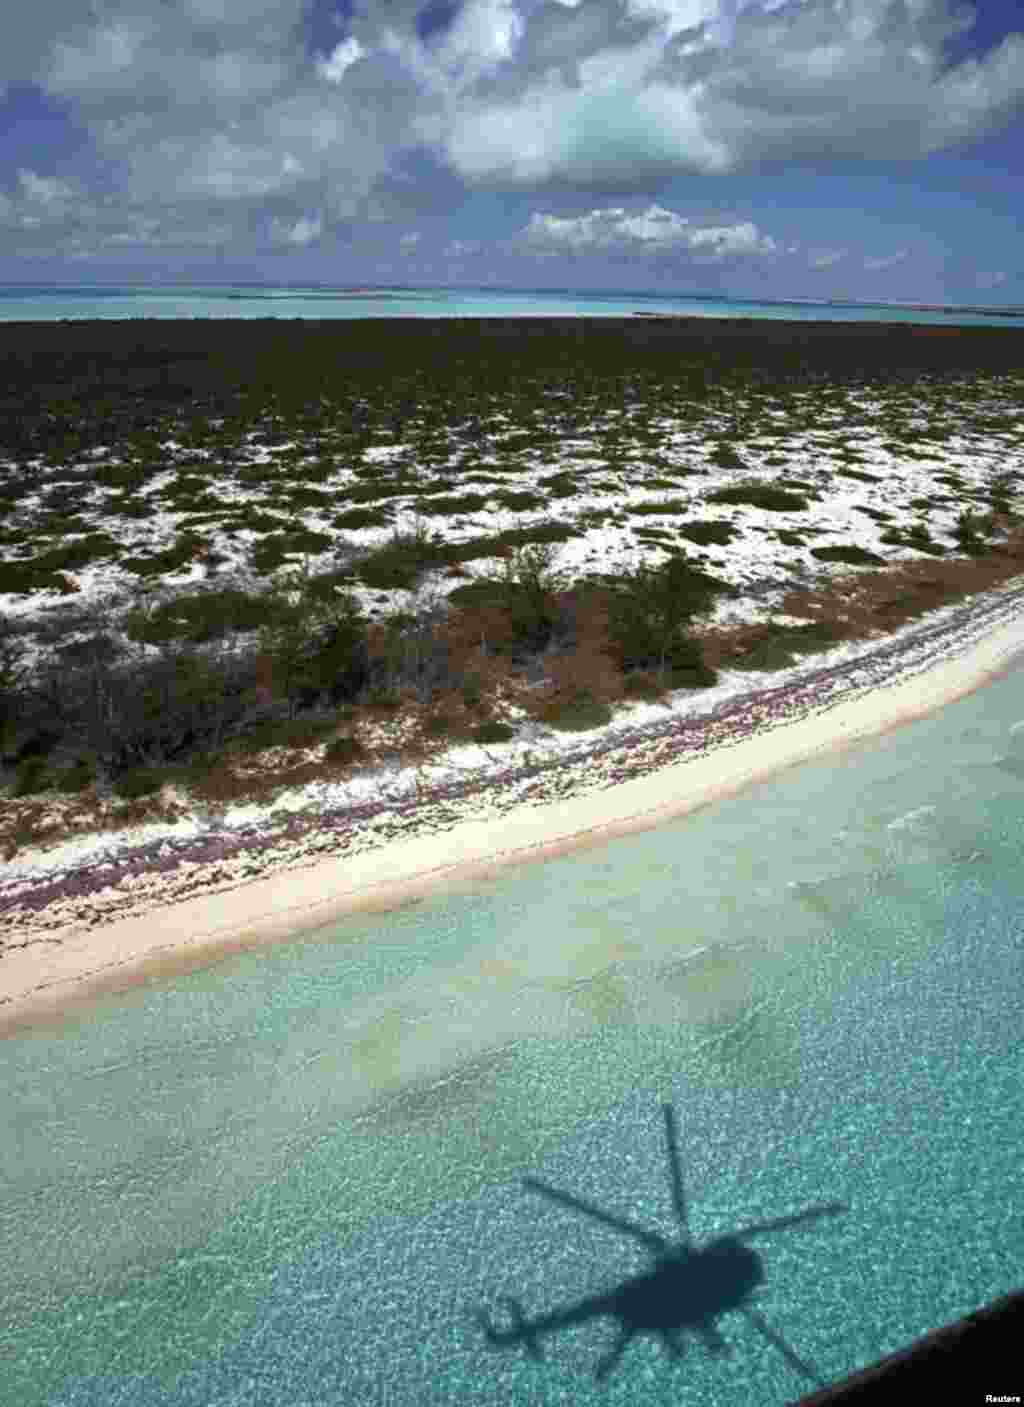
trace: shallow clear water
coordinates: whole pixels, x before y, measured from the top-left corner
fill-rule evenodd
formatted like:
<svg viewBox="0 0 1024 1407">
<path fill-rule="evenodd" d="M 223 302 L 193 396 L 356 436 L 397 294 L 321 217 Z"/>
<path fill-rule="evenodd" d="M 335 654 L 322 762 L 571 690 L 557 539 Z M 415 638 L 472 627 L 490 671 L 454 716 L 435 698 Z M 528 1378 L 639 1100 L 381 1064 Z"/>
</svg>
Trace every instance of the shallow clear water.
<svg viewBox="0 0 1024 1407">
<path fill-rule="evenodd" d="M 662 291 L 510 290 L 492 288 L 373 289 L 372 294 L 320 287 L 301 288 L 254 285 L 196 286 L 110 285 L 54 286 L 0 285 L 0 321 L 47 321 L 89 319 L 285 318 L 323 319 L 556 316 L 587 317 L 629 317 L 637 310 L 690 316 L 825 321 L 905 322 L 979 326 L 1020 326 L 1020 318 L 975 310 L 948 312 L 880 304 L 839 304 L 732 299 L 720 296 L 676 295 Z"/>
<path fill-rule="evenodd" d="M 66 1025 L 2 1043 L 0 1254 L 7 1294 L 0 1348 L 12 1403 L 70 1404 L 372 1404 L 789 1402 L 814 1386 L 740 1311 L 714 1321 L 733 1353 L 713 1354 L 697 1333 L 676 1362 L 656 1336 L 635 1337 L 603 1384 L 593 1371 L 617 1340 L 614 1320 L 595 1317 L 543 1337 L 543 1361 L 489 1346 L 475 1312 L 484 1307 L 501 1329 L 513 1323 L 500 1296 L 513 1295 L 528 1320 L 620 1286 L 649 1265 L 644 1247 L 606 1224 L 522 1187 L 524 1174 L 676 1238 L 661 1102 L 675 1108 L 690 1229 L 699 1246 L 736 1228 L 838 1200 L 847 1212 L 752 1240 L 764 1278 L 747 1305 L 826 1381 L 841 1377 L 1020 1284 L 1024 1251 L 1024 1051 L 1019 1014 L 1024 962 L 1024 669 L 927 719 L 827 762 L 811 764 L 675 823 L 370 919 L 350 919 L 291 943 L 98 1003 Z M 710 1313 L 709 1288 L 687 1288 Z"/>
</svg>

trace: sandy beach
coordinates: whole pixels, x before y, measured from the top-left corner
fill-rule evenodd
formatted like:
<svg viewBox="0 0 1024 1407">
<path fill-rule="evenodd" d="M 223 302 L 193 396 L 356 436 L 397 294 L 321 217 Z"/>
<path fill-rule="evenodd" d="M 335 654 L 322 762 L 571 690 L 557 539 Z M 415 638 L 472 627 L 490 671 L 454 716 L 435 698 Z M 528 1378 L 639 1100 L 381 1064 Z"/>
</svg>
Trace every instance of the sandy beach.
<svg viewBox="0 0 1024 1407">
<path fill-rule="evenodd" d="M 241 849 L 230 864 L 177 862 L 174 872 L 130 877 L 104 909 L 102 889 L 87 901 L 8 910 L 0 971 L 0 1035 L 59 1019 L 90 999 L 216 962 L 232 953 L 314 932 L 348 913 L 393 910 L 441 889 L 471 885 L 509 866 L 555 857 L 678 818 L 802 762 L 845 748 L 934 712 L 1003 673 L 1024 648 L 1024 622 L 1018 589 L 1010 586 L 896 642 L 883 642 L 849 668 L 824 668 L 783 689 L 752 691 L 712 714 L 677 720 L 651 735 L 575 756 L 538 784 L 471 787 L 459 805 L 425 799 L 332 831 L 326 818 L 306 817 L 287 839 Z"/>
</svg>

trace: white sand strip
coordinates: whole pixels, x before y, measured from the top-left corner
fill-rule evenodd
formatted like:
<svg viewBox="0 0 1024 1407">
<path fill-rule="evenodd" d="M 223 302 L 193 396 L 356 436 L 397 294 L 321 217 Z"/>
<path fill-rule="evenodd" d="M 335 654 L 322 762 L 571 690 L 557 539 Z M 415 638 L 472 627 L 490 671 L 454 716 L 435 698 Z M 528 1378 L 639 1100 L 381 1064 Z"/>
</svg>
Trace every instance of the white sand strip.
<svg viewBox="0 0 1024 1407">
<path fill-rule="evenodd" d="M 303 868 L 257 879 L 224 893 L 202 894 L 95 928 L 69 926 L 38 941 L 8 950 L 0 967 L 0 1035 L 60 1017 L 81 1001 L 217 961 L 231 953 L 312 932 L 352 912 L 388 911 L 444 887 L 466 886 L 507 866 L 552 857 L 656 826 L 737 792 L 780 771 L 921 718 L 972 691 L 1005 670 L 1024 648 L 1024 619 L 1004 623 L 960 654 L 939 660 L 927 670 L 833 705 L 826 713 L 796 719 L 602 791 L 492 814 L 482 798 L 480 814 L 440 834 L 403 837 L 355 855 L 329 858 Z"/>
</svg>

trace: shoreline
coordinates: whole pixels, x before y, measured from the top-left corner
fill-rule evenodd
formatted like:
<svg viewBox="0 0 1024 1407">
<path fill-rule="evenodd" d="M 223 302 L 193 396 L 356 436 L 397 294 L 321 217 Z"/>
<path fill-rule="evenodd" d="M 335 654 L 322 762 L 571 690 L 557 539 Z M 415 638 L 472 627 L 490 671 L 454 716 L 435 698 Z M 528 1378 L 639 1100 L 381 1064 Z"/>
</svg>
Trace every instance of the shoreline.
<svg viewBox="0 0 1024 1407">
<path fill-rule="evenodd" d="M 673 820 L 758 784 L 801 762 L 823 758 L 937 711 L 1005 673 L 1024 650 L 1024 587 L 1011 585 L 928 623 L 909 640 L 883 641 L 866 656 L 745 693 L 710 712 L 598 737 L 557 762 L 480 776 L 402 800 L 387 797 L 337 813 L 302 812 L 285 823 L 226 839 L 222 832 L 199 837 L 176 850 L 163 843 L 138 848 L 112 877 L 110 862 L 74 872 L 59 884 L 29 885 L 2 900 L 0 920 L 24 941 L 0 943 L 0 1038 L 68 1018 L 88 1002 L 205 966 L 269 943 L 309 936 L 347 914 L 392 911 L 437 893 L 495 877 L 510 867 L 583 850 Z M 233 859 L 237 872 L 227 877 L 223 867 Z"/>
</svg>

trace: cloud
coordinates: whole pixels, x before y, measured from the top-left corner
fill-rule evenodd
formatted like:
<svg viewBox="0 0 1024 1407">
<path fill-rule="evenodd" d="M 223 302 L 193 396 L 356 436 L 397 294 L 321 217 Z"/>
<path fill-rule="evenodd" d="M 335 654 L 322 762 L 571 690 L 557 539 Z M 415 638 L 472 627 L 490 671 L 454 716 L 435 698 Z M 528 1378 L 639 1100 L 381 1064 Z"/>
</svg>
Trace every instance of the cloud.
<svg viewBox="0 0 1024 1407">
<path fill-rule="evenodd" d="M 20 168 L 17 173 L 18 185 L 24 201 L 29 206 L 38 206 L 47 211 L 64 213 L 68 204 L 75 196 L 75 189 L 67 182 L 54 178 L 46 178 L 29 169 Z"/>
<path fill-rule="evenodd" d="M 865 270 L 873 272 L 885 270 L 904 262 L 909 256 L 910 252 L 907 248 L 891 254 L 879 257 L 866 257 L 863 262 Z"/>
<path fill-rule="evenodd" d="M 984 289 L 991 289 L 999 286 L 1006 282 L 1008 278 L 1007 272 L 978 272 L 975 277 L 977 286 Z"/>
<path fill-rule="evenodd" d="M 970 17 L 941 0 L 804 0 L 714 4 L 705 0 L 595 0 L 573 10 L 545 5 L 532 12 L 518 47 L 524 62 L 509 62 L 489 84 L 445 83 L 441 72 L 419 73 L 438 101 L 435 111 L 418 116 L 421 131 L 467 181 L 481 183 L 600 185 L 604 189 L 636 190 L 644 179 L 650 189 L 668 174 L 731 172 L 775 160 L 916 158 L 978 136 L 1010 117 L 1024 97 L 1024 35 L 1010 35 L 986 56 L 943 70 L 944 46 L 970 24 Z M 542 25 L 544 43 L 534 40 Z"/>
<path fill-rule="evenodd" d="M 351 36 L 335 47 L 328 59 L 318 61 L 316 66 L 318 75 L 326 81 L 337 84 L 341 82 L 347 70 L 359 59 L 365 56 L 365 51 L 356 39 Z"/>
<path fill-rule="evenodd" d="M 294 223 L 288 220 L 274 219 L 270 222 L 270 237 L 273 244 L 286 247 L 304 247 L 318 240 L 322 234 L 323 222 L 319 216 L 313 217 L 304 216 Z"/>
<path fill-rule="evenodd" d="M 645 210 L 629 213 L 622 207 L 597 209 L 576 218 L 561 218 L 551 214 L 533 213 L 526 228 L 509 243 L 514 251 L 536 256 L 629 255 L 652 258 L 680 256 L 712 262 L 730 258 L 757 258 L 779 253 L 779 245 L 769 236 L 762 234 L 751 221 L 728 224 L 699 224 L 653 203 Z"/>
<path fill-rule="evenodd" d="M 0 81 L 32 82 L 89 134 L 104 183 L 40 169 L 8 181 L 0 212 L 5 250 L 153 247 L 194 235 L 202 248 L 226 238 L 240 250 L 325 243 L 355 225 L 459 211 L 467 186 L 536 191 L 555 209 L 561 192 L 583 191 L 593 200 L 653 199 L 669 180 L 687 173 L 726 175 L 772 162 L 916 159 L 984 135 L 1015 114 L 1024 100 L 1024 34 L 1011 34 L 984 56 L 949 67 L 945 47 L 972 23 L 972 15 L 949 0 L 491 0 L 462 0 L 421 38 L 423 0 L 376 0 L 356 6 L 322 53 L 309 51 L 310 0 L 34 0 L 5 31 Z M 675 257 L 757 257 L 779 251 L 750 223 L 696 224 L 654 208 L 626 217 L 597 209 L 592 217 L 535 216 L 520 242 L 525 252 L 613 247 Z M 74 197 L 46 194 L 46 181 L 68 182 Z"/>
<path fill-rule="evenodd" d="M 4 247 L 24 257 L 64 256 L 77 259 L 92 258 L 106 251 L 121 252 L 128 246 L 154 251 L 191 249 L 212 250 L 227 245 L 235 235 L 230 221 L 210 217 L 205 211 L 198 220 L 187 208 L 155 211 L 140 202 L 115 195 L 91 193 L 80 183 L 42 176 L 24 167 L 17 172 L 17 189 L 14 197 L 0 193 L 0 234 Z"/>
<path fill-rule="evenodd" d="M 482 242 L 474 240 L 463 240 L 457 239 L 449 242 L 443 250 L 443 256 L 451 258 L 458 258 L 479 254 L 483 248 Z"/>
<path fill-rule="evenodd" d="M 822 250 L 810 255 L 808 261 L 809 268 L 813 270 L 823 270 L 831 267 L 842 260 L 848 255 L 849 251 L 845 249 L 837 250 Z"/>
</svg>

